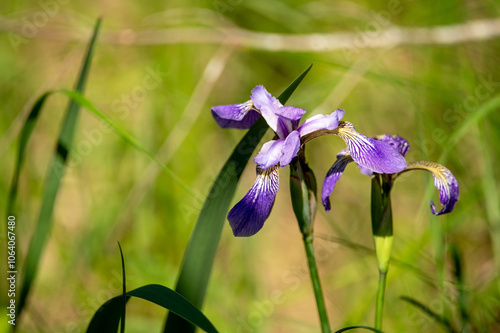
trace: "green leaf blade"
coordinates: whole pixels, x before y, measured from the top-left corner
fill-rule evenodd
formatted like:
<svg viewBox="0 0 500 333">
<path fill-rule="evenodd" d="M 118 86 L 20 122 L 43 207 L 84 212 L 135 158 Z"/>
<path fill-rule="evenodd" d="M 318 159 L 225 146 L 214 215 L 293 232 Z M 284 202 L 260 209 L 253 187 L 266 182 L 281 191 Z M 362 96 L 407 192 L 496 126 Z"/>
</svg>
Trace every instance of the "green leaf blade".
<svg viewBox="0 0 500 333">
<path fill-rule="evenodd" d="M 204 314 L 191 303 L 181 295 L 173 290 L 164 286 L 156 284 L 150 284 L 136 289 L 126 293 L 126 302 L 132 297 L 140 298 L 160 306 L 168 310 L 209 333 L 217 333 L 218 331 Z M 97 310 L 87 329 L 87 333 L 116 332 L 119 324 L 122 313 L 123 299 L 123 295 L 119 295 L 109 300 Z"/>
<path fill-rule="evenodd" d="M 74 135 L 79 113 L 79 104 L 72 100 L 68 105 L 63 123 L 58 139 L 55 153 L 47 175 L 44 189 L 42 202 L 38 219 L 30 244 L 24 266 L 23 276 L 21 289 L 17 304 L 17 318 L 19 319 L 21 314 L 25 307 L 32 285 L 37 273 L 40 260 L 52 227 L 52 216 L 57 195 L 65 168 L 65 165 Z M 14 181 L 11 187 L 11 200 L 8 211 L 12 211 L 15 203 L 14 200 L 17 193 L 17 182 L 24 157 L 25 148 L 47 97 L 52 93 L 48 92 L 43 95 L 38 99 L 33 108 L 21 131 L 19 153 L 17 160 L 16 169 L 14 173 Z M 76 86 L 76 91 L 83 92 L 90 67 L 93 52 L 100 25 L 100 18 L 95 25 L 92 37 L 87 50 Z"/>
</svg>

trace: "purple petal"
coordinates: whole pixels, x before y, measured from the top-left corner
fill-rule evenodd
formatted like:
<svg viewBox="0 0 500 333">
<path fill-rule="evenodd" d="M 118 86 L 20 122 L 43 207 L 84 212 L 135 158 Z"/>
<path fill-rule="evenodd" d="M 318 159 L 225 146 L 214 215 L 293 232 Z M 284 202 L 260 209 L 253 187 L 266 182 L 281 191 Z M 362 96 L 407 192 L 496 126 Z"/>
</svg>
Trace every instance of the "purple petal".
<svg viewBox="0 0 500 333">
<path fill-rule="evenodd" d="M 301 137 L 312 132 L 320 130 L 332 130 L 338 127 L 338 123 L 342 118 L 344 114 L 344 110 L 338 109 L 329 115 L 317 115 L 310 118 L 306 120 L 303 124 L 299 126 L 298 130 Z"/>
<path fill-rule="evenodd" d="M 285 138 L 294 130 L 293 126 L 293 122 L 284 118 L 279 117 L 277 123 L 277 128 L 275 132 L 277 133 L 280 138 Z"/>
<path fill-rule="evenodd" d="M 323 184 L 322 195 L 322 202 L 324 206 L 326 211 L 329 212 L 331 208 L 329 197 L 333 191 L 335 187 L 336 182 L 340 179 L 348 163 L 352 162 L 353 160 L 349 153 L 346 149 L 344 149 L 337 155 L 337 159 L 333 165 L 328 172 L 325 179 Z"/>
<path fill-rule="evenodd" d="M 272 140 L 265 143 L 258 154 L 253 160 L 260 168 L 265 169 L 269 168 L 275 165 L 277 165 L 283 155 L 282 150 L 285 143 L 285 139 L 281 139 L 277 140 Z"/>
<path fill-rule="evenodd" d="M 375 138 L 377 139 L 377 140 L 385 142 L 389 144 L 395 148 L 398 152 L 404 156 L 409 152 L 410 146 L 407 140 L 399 136 L 391 136 L 386 134 Z"/>
<path fill-rule="evenodd" d="M 278 128 L 278 117 L 275 113 L 278 108 L 282 106 L 277 99 L 270 94 L 262 85 L 257 85 L 252 91 L 251 99 L 256 109 L 258 109 L 268 124 L 273 130 L 273 131 L 277 132 Z"/>
<path fill-rule="evenodd" d="M 260 116 L 260 114 L 254 110 L 252 110 L 253 105 L 251 101 L 247 101 L 247 102 L 239 104 L 225 105 L 216 106 L 211 108 L 212 113 L 213 117 L 217 123 L 221 128 L 228 128 L 247 129 L 251 127 Z"/>
<path fill-rule="evenodd" d="M 346 143 L 351 156 L 356 163 L 377 173 L 384 173 L 391 174 L 399 172 L 406 168 L 406 162 L 403 156 L 388 143 L 367 137 L 355 131 L 353 125 L 348 122 L 342 122 L 339 126 L 338 134 Z"/>
<path fill-rule="evenodd" d="M 298 152 L 300 148 L 300 136 L 298 132 L 297 131 L 293 131 L 293 132 L 289 134 L 285 140 L 284 144 L 282 148 L 282 155 L 280 159 L 280 166 L 283 167 L 289 164 L 294 157 L 296 157 Z"/>
<path fill-rule="evenodd" d="M 372 170 L 359 165 L 357 165 L 358 168 L 361 173 L 363 174 L 371 177 L 373 175 L 373 171 Z"/>
<path fill-rule="evenodd" d="M 414 170 L 425 170 L 432 173 L 435 187 L 440 191 L 440 201 L 443 207 L 439 212 L 436 212 L 434 201 L 430 201 L 431 212 L 435 215 L 445 214 L 453 211 L 456 203 L 459 199 L 459 188 L 457 180 L 449 169 L 437 163 L 424 161 L 411 162 L 403 172 Z"/>
<path fill-rule="evenodd" d="M 299 108 L 291 106 L 285 106 L 278 108 L 275 113 L 279 116 L 288 120 L 293 121 L 300 120 L 302 117 L 306 112 L 307 111 L 300 108 Z"/>
<path fill-rule="evenodd" d="M 251 236 L 258 232 L 262 227 L 265 221 L 269 216 L 275 200 L 275 197 L 279 187 L 279 180 L 278 167 L 272 167 L 268 169 L 261 169 L 257 167 L 257 178 L 254 184 L 247 194 L 229 212 L 227 218 L 233 231 L 234 236 L 241 237 L 246 237 Z"/>
<path fill-rule="evenodd" d="M 262 107 L 266 106 L 272 109 L 277 109 L 277 108 L 282 106 L 279 102 L 276 98 L 271 95 L 265 88 L 265 87 L 261 85 L 257 85 L 251 92 L 251 99 L 256 108 L 260 110 Z"/>
</svg>

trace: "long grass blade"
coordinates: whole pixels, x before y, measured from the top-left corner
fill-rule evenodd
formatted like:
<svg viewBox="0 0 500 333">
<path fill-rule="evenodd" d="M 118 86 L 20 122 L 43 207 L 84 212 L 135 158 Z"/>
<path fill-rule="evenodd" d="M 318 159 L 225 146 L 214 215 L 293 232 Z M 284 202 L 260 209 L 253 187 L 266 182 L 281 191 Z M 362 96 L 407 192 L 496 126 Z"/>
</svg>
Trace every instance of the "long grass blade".
<svg viewBox="0 0 500 333">
<path fill-rule="evenodd" d="M 84 95 L 77 91 L 73 91 L 62 89 L 58 91 L 68 96 L 75 102 L 84 107 L 109 125 L 124 141 L 159 165 L 170 177 L 193 197 L 201 202 L 204 199 L 201 197 L 180 179 L 173 171 L 160 161 L 151 153 L 145 148 L 132 136 L 116 124 L 89 101 Z"/>
<path fill-rule="evenodd" d="M 202 208 L 186 249 L 175 290 L 192 302 L 198 308 L 202 307 L 209 278 L 216 251 L 219 243 L 223 227 L 231 201 L 236 190 L 236 186 L 243 171 L 258 143 L 268 129 L 266 122 L 262 118 L 256 122 L 239 143 L 219 173 L 211 188 L 207 199 Z M 194 332 L 194 326 L 174 314 L 170 313 L 165 324 L 164 332 Z M 284 91 L 278 98 L 282 104 L 286 102 L 310 70 L 312 64 L 295 80 Z"/>
<path fill-rule="evenodd" d="M 402 296 L 399 298 L 405 301 L 414 306 L 433 319 L 438 323 L 444 327 L 448 332 L 453 333 L 457 333 L 456 329 L 454 329 L 452 325 L 448 319 L 436 313 L 426 306 L 420 302 L 412 298 L 406 296 Z"/>
<path fill-rule="evenodd" d="M 69 151 L 71 147 L 79 112 L 79 104 L 70 100 L 66 113 L 58 140 L 55 154 L 47 175 L 39 217 L 33 234 L 24 266 L 21 290 L 18 301 L 17 314 L 18 321 L 25 306 L 31 287 L 36 275 L 41 257 L 51 230 L 52 219 L 52 215 L 57 195 L 61 181 Z M 76 91 L 83 92 L 90 67 L 92 55 L 101 21 L 102 20 L 98 19 L 91 38 L 75 88 Z M 21 133 L 19 153 L 24 154 L 25 148 L 36 121 L 36 119 L 48 95 L 44 94 L 37 102 L 31 112 Z M 15 174 L 16 182 L 11 185 L 16 189 L 10 191 L 12 193 L 17 191 L 17 180 L 19 176 L 20 168 L 23 160 L 23 156 L 18 156 Z M 15 202 L 10 203 L 10 209 L 13 209 Z"/>
<path fill-rule="evenodd" d="M 126 293 L 126 279 L 125 266 L 123 254 L 121 246 L 119 242 L 118 243 L 121 258 L 122 272 L 122 299 L 122 313 L 120 323 L 120 332 L 123 333 L 125 332 L 126 306 L 126 304 L 128 300 Z"/>
<path fill-rule="evenodd" d="M 450 248 L 451 255 L 453 264 L 453 274 L 455 278 L 456 282 L 456 287 L 458 292 L 458 296 L 457 303 L 462 323 L 463 328 L 460 332 L 466 332 L 465 328 L 469 325 L 469 313 L 467 301 L 467 295 L 465 287 L 464 279 L 463 274 L 463 261 L 461 253 L 459 251 L 458 247 L 452 244 Z"/>
<path fill-rule="evenodd" d="M 19 138 L 19 142 L 16 162 L 8 198 L 7 207 L 7 216 L 14 215 L 14 205 L 17 197 L 18 189 L 18 185 L 20 173 L 24 160 L 25 152 L 27 144 L 35 126 L 37 122 L 39 114 L 48 96 L 51 95 L 51 92 L 47 92 L 42 95 L 35 103 L 29 114 L 27 119 L 21 131 Z"/>
</svg>

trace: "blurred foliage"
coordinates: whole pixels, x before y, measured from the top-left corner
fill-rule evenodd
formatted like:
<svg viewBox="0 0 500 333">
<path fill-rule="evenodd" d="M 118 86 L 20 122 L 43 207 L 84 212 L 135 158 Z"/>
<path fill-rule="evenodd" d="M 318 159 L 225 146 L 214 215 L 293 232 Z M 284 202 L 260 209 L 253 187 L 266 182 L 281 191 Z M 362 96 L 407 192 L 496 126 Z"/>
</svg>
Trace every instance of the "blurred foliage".
<svg viewBox="0 0 500 333">
<path fill-rule="evenodd" d="M 393 48 L 315 53 L 270 52 L 236 47 L 226 59 L 219 53 L 221 46 L 208 43 L 148 46 L 115 44 L 105 38 L 98 40 L 85 96 L 154 153 L 166 142 L 165 151 L 171 156 L 167 166 L 203 197 L 243 132 L 219 129 L 210 114 L 210 106 L 246 101 L 253 86 L 261 83 L 276 96 L 312 61 L 315 66 L 287 104 L 307 109 L 308 115 L 345 108 L 345 119 L 354 123 L 358 131 L 366 135 L 400 134 L 412 145 L 406 160 L 438 160 L 448 139 L 479 107 L 500 93 L 500 46 L 498 39 L 450 45 L 412 45 Z M 55 206 L 54 226 L 20 331 L 82 332 L 101 303 L 121 293 L 121 276 L 116 241 L 121 241 L 127 266 L 128 289 L 155 282 L 173 288 L 184 250 L 202 204 L 152 165 L 146 157 L 130 148 L 116 134 L 100 130 L 100 121 L 88 113 L 82 113 L 75 141 L 76 145 Z M 412 173 L 399 179 L 393 190 L 394 246 L 386 296 L 384 328 L 387 332 L 434 332 L 442 329 L 436 322 L 399 298 L 401 294 L 418 300 L 459 326 L 461 315 L 457 306 L 465 292 L 469 323 L 479 331 L 500 331 L 500 237 L 499 188 L 500 116 L 495 110 L 469 129 L 443 162 L 458 178 L 461 194 L 453 214 L 433 217 L 427 203 L 438 196 L 427 173 Z M 317 332 L 319 326 L 299 232 L 294 220 L 287 183 L 289 170 L 283 167 L 276 206 L 261 232 L 248 239 L 236 239 L 225 225 L 203 311 L 221 332 Z M 71 28 L 76 34 L 90 30 L 97 16 L 103 15 L 103 30 L 123 31 L 124 39 L 131 30 L 157 30 L 169 27 L 233 25 L 256 31 L 285 33 L 364 32 L 376 13 L 386 12 L 394 1 L 335 2 L 331 1 L 220 1 L 121 2 L 117 1 L 61 2 L 43 29 Z M 332 195 L 332 212 L 327 214 L 320 206 L 315 225 L 317 257 L 332 328 L 373 324 L 377 274 L 370 227 L 370 180 L 350 165 Z M 72 87 L 86 44 L 48 38 L 41 32 L 15 48 L 7 25 L 3 24 L 0 41 L 0 202 L 5 203 L 13 171 L 17 137 L 22 121 L 38 96 L 48 89 Z M 67 101 L 64 96 L 51 98 L 34 132 L 20 180 L 20 189 L 16 208 L 18 261 L 22 265 L 40 206 L 43 184 Z M 430 27 L 499 16 L 500 6 L 495 1 L 400 1 L 401 12 L 390 17 L 391 24 L 406 27 Z M 127 313 L 127 332 L 161 331 L 166 311 L 139 300 L 130 304 Z M 307 147 L 308 162 L 320 183 L 344 142 L 331 137 L 316 140 Z M 48 1 L 11 1 L 0 2 L 1 20 L 32 21 Z M 454 244 L 462 253 L 461 280 L 458 288 L 448 244 Z M 251 164 L 244 172 L 234 203 L 244 195 L 255 179 Z M 223 72 L 212 80 L 202 81 L 213 58 L 222 60 Z M 5 205 L 0 205 L 0 216 L 5 216 Z M 5 260 L 0 261 L 0 270 L 5 272 Z M 7 301 L 3 291 L 0 300 Z"/>
</svg>

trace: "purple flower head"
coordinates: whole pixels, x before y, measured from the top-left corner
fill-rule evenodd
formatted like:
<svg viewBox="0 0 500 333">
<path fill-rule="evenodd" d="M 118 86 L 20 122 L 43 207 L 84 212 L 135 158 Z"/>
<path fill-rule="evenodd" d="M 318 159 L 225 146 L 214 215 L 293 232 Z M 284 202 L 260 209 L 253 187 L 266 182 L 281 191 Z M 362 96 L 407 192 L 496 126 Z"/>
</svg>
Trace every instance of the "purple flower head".
<svg viewBox="0 0 500 333">
<path fill-rule="evenodd" d="M 260 84 L 251 91 L 251 100 L 241 104 L 225 105 L 213 107 L 212 113 L 217 123 L 224 128 L 238 128 L 242 129 L 251 127 L 261 115 L 275 133 L 275 138 L 264 144 L 254 160 L 257 165 L 257 178 L 253 186 L 243 199 L 232 208 L 228 215 L 228 219 L 235 236 L 251 236 L 260 230 L 271 211 L 278 188 L 278 166 L 283 167 L 291 163 L 292 159 L 297 157 L 304 143 L 316 137 L 326 134 L 333 134 L 339 136 L 346 142 L 350 157 L 360 165 L 380 173 L 396 173 L 406 168 L 405 158 L 388 143 L 366 137 L 355 131 L 352 124 L 341 120 L 344 115 L 344 110 L 338 109 L 327 115 L 316 115 L 300 124 L 302 117 L 306 111 L 302 109 L 290 106 L 284 106 Z"/>
<path fill-rule="evenodd" d="M 353 161 L 357 162 L 360 172 L 371 177 L 375 173 L 385 173 L 391 175 L 391 181 L 395 180 L 399 174 L 413 170 L 425 170 L 431 172 L 433 176 L 435 187 L 440 191 L 440 202 L 444 207 L 437 213 L 434 204 L 431 200 L 431 212 L 435 215 L 439 215 L 451 212 L 459 198 L 459 190 L 458 183 L 452 172 L 443 166 L 436 163 L 423 161 L 413 162 L 401 169 L 395 170 L 402 166 L 394 165 L 395 169 L 392 171 L 381 172 L 372 166 L 370 166 L 366 163 L 361 163 L 348 148 L 342 151 L 337 155 L 337 159 L 327 174 L 323 185 L 322 196 L 322 202 L 326 211 L 330 211 L 331 207 L 329 197 L 333 191 L 336 183 L 340 178 L 347 164 Z M 379 145 L 383 143 L 385 147 L 390 146 L 395 151 L 403 157 L 407 154 L 410 147 L 406 139 L 398 136 L 382 135 L 368 140 Z M 381 151 L 387 151 L 387 148 L 379 147 Z"/>
<path fill-rule="evenodd" d="M 344 111 L 339 109 L 328 115 L 318 115 L 309 119 L 299 126 L 302 116 L 307 112 L 300 108 L 289 106 L 284 106 L 260 84 L 251 91 L 251 100 L 241 104 L 225 105 L 212 107 L 212 115 L 221 128 L 234 128 L 243 129 L 250 128 L 261 115 L 276 134 L 274 139 L 264 144 L 254 160 L 257 165 L 257 178 L 253 186 L 243 199 L 232 208 L 228 215 L 228 219 L 233 230 L 234 236 L 251 236 L 260 230 L 271 211 L 279 185 L 278 166 L 285 167 L 297 156 L 301 146 L 301 138 L 316 131 L 331 131 L 338 127 L 339 120 L 343 117 Z"/>
<path fill-rule="evenodd" d="M 391 142 L 366 137 L 356 132 L 351 123 L 347 123 L 340 132 L 339 136 L 345 138 L 348 148 L 341 151 L 337 156 L 337 160 L 330 169 L 327 174 L 323 184 L 322 195 L 322 202 L 326 211 L 330 211 L 331 207 L 329 197 L 333 191 L 336 183 L 342 175 L 348 163 L 353 161 L 357 163 L 362 173 L 370 175 L 374 172 L 378 173 L 393 174 L 404 170 L 407 166 L 404 157 Z"/>
</svg>

